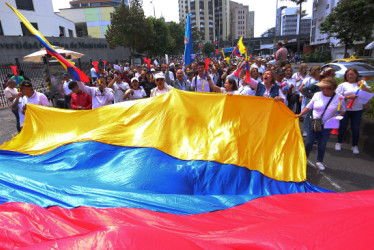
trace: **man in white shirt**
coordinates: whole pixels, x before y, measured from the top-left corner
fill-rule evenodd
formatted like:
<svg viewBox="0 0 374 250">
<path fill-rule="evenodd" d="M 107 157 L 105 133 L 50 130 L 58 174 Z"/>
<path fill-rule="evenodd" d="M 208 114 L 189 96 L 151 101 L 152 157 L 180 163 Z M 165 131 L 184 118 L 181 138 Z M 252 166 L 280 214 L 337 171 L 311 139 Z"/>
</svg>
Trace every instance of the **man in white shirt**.
<svg viewBox="0 0 374 250">
<path fill-rule="evenodd" d="M 157 86 L 158 87 L 153 88 L 151 91 L 150 97 L 153 97 L 166 93 L 172 89 L 172 88 L 174 88 L 169 85 L 165 86 L 165 78 L 164 74 L 160 72 L 155 75 L 155 82 Z"/>
<path fill-rule="evenodd" d="M 98 87 L 90 87 L 85 85 L 81 82 L 77 82 L 80 89 L 85 92 L 89 95 L 92 96 L 92 109 L 112 104 L 113 99 L 113 95 L 112 91 L 108 88 L 106 88 L 106 81 L 102 75 L 100 75 L 100 78 L 98 82 Z"/>
<path fill-rule="evenodd" d="M 114 103 L 122 102 L 123 101 L 123 97 L 127 90 L 131 88 L 127 82 L 122 82 L 121 76 L 119 75 L 115 76 L 115 77 L 113 82 L 109 83 L 108 88 L 112 88 L 114 91 Z"/>
<path fill-rule="evenodd" d="M 93 66 L 90 71 L 91 71 L 91 74 L 92 82 L 95 82 L 97 79 L 98 78 L 96 70 L 94 66 Z"/>
<path fill-rule="evenodd" d="M 18 97 L 19 93 L 17 89 L 15 88 L 16 86 L 16 80 L 12 79 L 9 79 L 7 89 L 6 87 L 4 91 L 4 95 L 7 99 L 9 107 L 10 106 L 12 106 L 14 99 L 16 99 Z M 12 111 L 16 118 L 16 123 L 17 131 L 20 132 L 20 126 L 19 115 L 17 110 L 12 110 Z"/>
<path fill-rule="evenodd" d="M 70 75 L 66 73 L 63 75 L 63 79 L 61 87 L 60 85 L 60 90 L 62 93 L 65 100 L 65 107 L 68 107 L 68 109 L 71 109 L 71 104 L 70 106 L 71 101 L 71 97 L 73 92 L 68 88 L 70 81 L 71 83 Z"/>
<path fill-rule="evenodd" d="M 27 108 L 27 104 L 35 104 L 45 106 L 49 106 L 49 102 L 47 97 L 44 94 L 34 91 L 31 82 L 27 80 L 26 80 L 21 83 L 20 87 L 22 95 L 18 95 L 18 96 L 13 103 L 12 108 L 12 110 L 18 111 L 19 116 L 20 120 L 20 125 L 21 129 L 22 129 L 26 112 Z"/>
<path fill-rule="evenodd" d="M 194 77 L 191 83 L 192 91 L 201 92 L 210 92 L 210 88 L 208 80 L 209 81 L 211 81 L 211 79 L 209 75 L 206 77 L 205 76 L 205 63 L 203 62 L 199 62 L 197 66 L 197 70 L 198 74 L 196 77 Z"/>
</svg>

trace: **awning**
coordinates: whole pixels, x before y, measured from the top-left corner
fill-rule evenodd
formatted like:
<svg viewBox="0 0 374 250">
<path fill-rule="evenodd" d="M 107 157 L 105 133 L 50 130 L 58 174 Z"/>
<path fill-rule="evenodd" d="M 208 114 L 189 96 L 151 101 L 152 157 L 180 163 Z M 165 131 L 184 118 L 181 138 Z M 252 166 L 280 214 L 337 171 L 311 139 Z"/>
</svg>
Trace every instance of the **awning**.
<svg viewBox="0 0 374 250">
<path fill-rule="evenodd" d="M 274 48 L 274 44 L 262 44 L 264 45 L 260 45 L 260 49 L 273 49 Z"/>
</svg>

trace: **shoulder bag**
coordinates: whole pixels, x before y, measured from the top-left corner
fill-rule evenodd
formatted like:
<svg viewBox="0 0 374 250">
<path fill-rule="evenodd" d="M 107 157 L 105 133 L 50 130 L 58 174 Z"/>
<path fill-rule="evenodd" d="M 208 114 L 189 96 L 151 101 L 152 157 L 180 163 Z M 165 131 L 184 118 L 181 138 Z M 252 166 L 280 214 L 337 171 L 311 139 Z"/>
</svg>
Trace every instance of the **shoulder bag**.
<svg viewBox="0 0 374 250">
<path fill-rule="evenodd" d="M 327 108 L 331 102 L 335 95 L 335 93 L 333 93 L 333 94 L 326 106 L 320 118 L 316 119 L 313 119 L 312 122 L 312 129 L 314 132 L 318 132 L 322 131 L 323 128 L 322 119 L 324 115 Z"/>
</svg>

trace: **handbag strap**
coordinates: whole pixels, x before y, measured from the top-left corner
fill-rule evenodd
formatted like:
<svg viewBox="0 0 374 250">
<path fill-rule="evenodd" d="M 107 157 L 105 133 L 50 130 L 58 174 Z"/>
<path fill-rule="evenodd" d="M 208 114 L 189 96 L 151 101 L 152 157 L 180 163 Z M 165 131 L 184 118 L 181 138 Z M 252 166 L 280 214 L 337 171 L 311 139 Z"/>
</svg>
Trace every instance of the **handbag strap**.
<svg viewBox="0 0 374 250">
<path fill-rule="evenodd" d="M 335 91 L 332 96 L 326 106 L 321 116 L 321 120 L 322 119 L 324 115 L 326 110 L 327 110 L 327 108 L 331 102 L 335 95 Z"/>
</svg>

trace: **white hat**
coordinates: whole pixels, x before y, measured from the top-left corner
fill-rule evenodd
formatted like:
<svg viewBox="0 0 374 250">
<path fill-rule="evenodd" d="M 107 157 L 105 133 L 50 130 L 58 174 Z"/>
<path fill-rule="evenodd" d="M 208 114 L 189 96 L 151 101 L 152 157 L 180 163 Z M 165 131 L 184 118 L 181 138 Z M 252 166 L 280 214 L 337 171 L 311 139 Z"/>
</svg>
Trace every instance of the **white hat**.
<svg viewBox="0 0 374 250">
<path fill-rule="evenodd" d="M 140 82 L 138 81 L 140 80 L 136 77 L 133 77 L 131 80 L 131 82 L 136 81 Z"/>
<path fill-rule="evenodd" d="M 155 72 L 155 69 L 153 68 L 151 68 L 151 72 Z"/>
<path fill-rule="evenodd" d="M 160 72 L 161 73 L 158 73 L 155 75 L 155 79 L 165 79 L 165 78 L 164 74 Z"/>
</svg>

